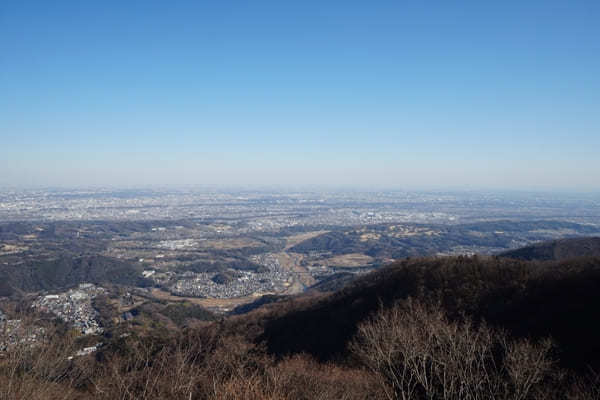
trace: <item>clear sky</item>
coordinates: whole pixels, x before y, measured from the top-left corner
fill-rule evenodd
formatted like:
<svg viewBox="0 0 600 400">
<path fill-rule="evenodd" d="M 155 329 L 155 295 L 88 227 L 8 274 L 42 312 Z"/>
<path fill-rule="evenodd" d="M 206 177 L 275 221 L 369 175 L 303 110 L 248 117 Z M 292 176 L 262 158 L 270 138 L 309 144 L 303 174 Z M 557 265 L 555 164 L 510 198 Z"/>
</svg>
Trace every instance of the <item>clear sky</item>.
<svg viewBox="0 0 600 400">
<path fill-rule="evenodd" d="M 327 184 L 364 186 L 502 188 L 600 190 L 600 0 L 407 1 L 260 1 L 47 1 L 0 1 L 0 186 L 199 184 Z"/>
</svg>

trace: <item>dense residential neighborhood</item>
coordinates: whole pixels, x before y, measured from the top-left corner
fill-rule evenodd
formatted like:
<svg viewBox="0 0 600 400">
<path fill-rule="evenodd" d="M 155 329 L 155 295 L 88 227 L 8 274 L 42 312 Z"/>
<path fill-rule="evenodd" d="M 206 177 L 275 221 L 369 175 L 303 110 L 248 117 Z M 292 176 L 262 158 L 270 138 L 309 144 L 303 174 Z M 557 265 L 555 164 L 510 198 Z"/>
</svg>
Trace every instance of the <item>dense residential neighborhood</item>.
<svg viewBox="0 0 600 400">
<path fill-rule="evenodd" d="M 92 306 L 91 301 L 95 296 L 105 293 L 104 289 L 89 283 L 82 283 L 78 287 L 59 294 L 48 294 L 40 297 L 33 302 L 32 307 L 43 313 L 50 313 L 67 322 L 77 329 L 83 334 L 102 334 L 103 328 L 99 326 L 97 319 L 97 312 Z"/>
</svg>

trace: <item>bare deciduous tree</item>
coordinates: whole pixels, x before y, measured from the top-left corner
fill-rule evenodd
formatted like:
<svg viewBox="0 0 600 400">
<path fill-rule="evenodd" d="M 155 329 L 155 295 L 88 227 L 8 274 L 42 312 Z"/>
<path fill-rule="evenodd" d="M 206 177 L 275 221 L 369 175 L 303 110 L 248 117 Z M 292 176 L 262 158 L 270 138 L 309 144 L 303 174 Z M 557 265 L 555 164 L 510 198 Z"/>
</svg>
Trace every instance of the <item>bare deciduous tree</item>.
<svg viewBox="0 0 600 400">
<path fill-rule="evenodd" d="M 548 339 L 536 344 L 527 341 L 510 341 L 504 332 L 492 329 L 484 324 L 475 325 L 468 319 L 458 322 L 449 321 L 439 306 L 427 306 L 409 299 L 390 308 L 383 309 L 371 319 L 359 326 L 358 334 L 350 346 L 355 355 L 390 388 L 386 394 L 389 399 L 523 399 L 534 398 L 540 395 L 542 382 L 551 377 L 552 363 L 549 357 L 551 343 Z"/>
</svg>

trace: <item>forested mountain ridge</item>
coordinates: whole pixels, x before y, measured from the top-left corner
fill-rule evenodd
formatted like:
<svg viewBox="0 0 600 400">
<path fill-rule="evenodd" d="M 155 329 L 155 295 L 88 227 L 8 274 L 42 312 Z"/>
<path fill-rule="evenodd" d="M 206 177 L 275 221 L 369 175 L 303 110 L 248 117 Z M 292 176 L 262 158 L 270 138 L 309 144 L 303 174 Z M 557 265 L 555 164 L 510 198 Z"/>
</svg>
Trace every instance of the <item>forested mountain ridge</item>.
<svg viewBox="0 0 600 400">
<path fill-rule="evenodd" d="M 600 237 L 586 237 L 584 238 L 570 238 L 538 243 L 514 250 L 501 253 L 500 256 L 524 260 L 561 260 L 578 257 L 600 257 Z"/>
<path fill-rule="evenodd" d="M 8 296 L 21 292 L 31 292 L 59 290 L 75 286 L 81 283 L 108 284 L 117 284 L 127 286 L 135 286 L 142 287 L 152 285 L 151 281 L 142 277 L 141 272 L 143 267 L 120 260 L 99 255 L 91 255 L 87 256 L 64 256 L 47 260 L 37 260 L 16 264 L 0 265 L 0 296 Z"/>
<path fill-rule="evenodd" d="M 326 295 L 280 301 L 266 306 L 268 319 L 259 308 L 263 328 L 256 340 L 265 342 L 270 352 L 279 356 L 300 353 L 309 353 L 322 360 L 333 360 L 343 356 L 349 341 L 355 335 L 358 324 L 378 310 L 410 297 L 421 301 L 440 304 L 450 318 L 469 317 L 509 331 L 514 337 L 529 338 L 552 337 L 559 346 L 561 363 L 572 368 L 600 367 L 600 346 L 594 338 L 600 335 L 600 258 L 582 257 L 572 260 L 540 262 L 515 260 L 506 258 L 473 256 L 475 257 L 448 257 L 402 260 L 356 279 L 337 292 Z M 246 318 L 252 319 L 252 312 Z"/>
</svg>

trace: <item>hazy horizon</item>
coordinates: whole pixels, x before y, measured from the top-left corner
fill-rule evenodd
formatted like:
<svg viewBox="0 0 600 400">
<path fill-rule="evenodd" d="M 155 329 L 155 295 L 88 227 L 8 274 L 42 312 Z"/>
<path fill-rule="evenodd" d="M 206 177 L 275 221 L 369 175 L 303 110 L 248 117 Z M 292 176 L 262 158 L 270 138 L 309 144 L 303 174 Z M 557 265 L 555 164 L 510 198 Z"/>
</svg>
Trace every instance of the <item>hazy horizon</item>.
<svg viewBox="0 0 600 400">
<path fill-rule="evenodd" d="M 447 2 L 411 3 L 390 2 L 316 2 L 288 3 L 265 1 L 231 5 L 199 2 L 108 2 L 96 3 L 31 1 L 0 5 L 0 137 L 0 187 L 121 187 L 209 185 L 236 186 L 311 186 L 408 189 L 513 190 L 600 192 L 600 41 L 600 3 L 595 1 L 467 2 L 455 6 Z"/>
<path fill-rule="evenodd" d="M 122 193 L 157 194 L 178 193 L 230 193 L 235 194 L 252 193 L 269 195 L 270 194 L 333 194 L 337 193 L 356 194 L 392 193 L 411 195 L 453 195 L 469 197 L 471 195 L 497 195 L 509 198 L 513 197 L 545 195 L 557 196 L 557 198 L 575 197 L 581 201 L 591 195 L 593 200 L 600 195 L 600 190 L 595 189 L 549 188 L 540 187 L 536 188 L 524 188 L 457 186 L 398 186 L 366 185 L 306 184 L 165 184 L 143 184 L 134 185 L 34 185 L 0 185 L 0 191 L 21 193 L 33 192 L 60 193 Z"/>
</svg>

